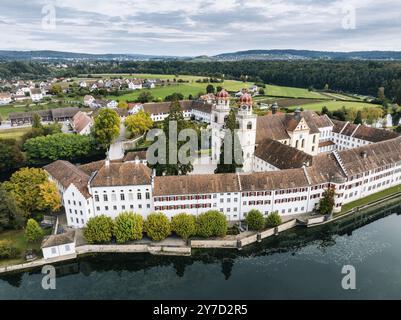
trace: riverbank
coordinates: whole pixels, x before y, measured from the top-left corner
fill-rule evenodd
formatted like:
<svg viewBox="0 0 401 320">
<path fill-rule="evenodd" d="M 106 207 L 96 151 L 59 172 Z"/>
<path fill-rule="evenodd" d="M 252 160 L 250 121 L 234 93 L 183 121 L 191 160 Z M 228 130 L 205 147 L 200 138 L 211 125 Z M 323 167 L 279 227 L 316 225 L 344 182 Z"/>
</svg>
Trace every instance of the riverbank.
<svg viewBox="0 0 401 320">
<path fill-rule="evenodd" d="M 277 236 L 281 233 L 299 226 L 311 228 L 320 226 L 331 223 L 345 218 L 369 208 L 393 202 L 399 201 L 401 193 L 396 193 L 386 197 L 352 209 L 333 217 L 322 216 L 303 219 L 292 219 L 285 222 L 278 227 L 265 230 L 261 232 L 246 232 L 237 236 L 228 236 L 223 239 L 191 239 L 187 243 L 182 240 L 169 238 L 158 243 L 147 241 L 139 241 L 139 243 L 120 245 L 111 244 L 107 245 L 89 245 L 80 241 L 77 245 L 75 254 L 63 257 L 59 257 L 54 259 L 42 259 L 23 264 L 0 267 L 0 274 L 22 271 L 39 267 L 50 264 L 73 260 L 80 256 L 102 253 L 148 253 L 152 255 L 169 256 L 178 256 L 187 257 L 192 255 L 192 249 L 233 249 L 242 250 L 242 248 L 253 244 L 262 242 L 263 240 L 273 236 Z"/>
</svg>

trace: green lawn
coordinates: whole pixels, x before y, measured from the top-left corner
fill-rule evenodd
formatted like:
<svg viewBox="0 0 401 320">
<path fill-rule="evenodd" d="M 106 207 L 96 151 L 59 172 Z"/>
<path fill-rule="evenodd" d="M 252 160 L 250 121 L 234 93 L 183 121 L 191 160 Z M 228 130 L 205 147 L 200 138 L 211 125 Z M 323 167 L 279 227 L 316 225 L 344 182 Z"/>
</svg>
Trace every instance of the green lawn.
<svg viewBox="0 0 401 320">
<path fill-rule="evenodd" d="M 308 89 L 289 87 L 278 86 L 272 85 L 267 85 L 265 90 L 265 94 L 269 96 L 285 97 L 294 98 L 303 98 L 322 99 L 324 100 L 329 98 L 317 92 L 309 91 Z"/>
<path fill-rule="evenodd" d="M 381 199 L 388 196 L 401 192 L 401 186 L 396 186 L 391 188 L 390 188 L 374 194 L 364 198 L 355 201 L 344 205 L 342 207 L 342 211 L 339 213 L 334 216 L 337 216 L 341 215 L 349 211 L 354 208 L 358 207 L 363 206 Z"/>
<path fill-rule="evenodd" d="M 27 249 L 33 249 L 36 253 L 41 254 L 41 242 L 36 243 L 32 244 L 28 243 L 25 237 L 24 230 L 14 230 L 10 231 L 0 232 L 0 240 L 8 240 L 12 242 L 15 247 L 19 249 L 21 253 L 21 257 L 17 259 L 7 260 L 0 260 L 0 266 L 10 265 L 23 263 L 25 262 L 24 255 Z M 44 230 L 45 235 L 51 234 L 51 228 Z"/>
<path fill-rule="evenodd" d="M 303 110 L 321 111 L 321 109 L 325 106 L 330 110 L 332 111 L 337 110 L 343 107 L 344 106 L 347 108 L 351 108 L 362 109 L 365 107 L 371 108 L 372 107 L 382 107 L 379 105 L 377 105 L 364 102 L 359 102 L 339 101 L 325 101 L 321 102 L 315 103 L 310 104 L 302 105 Z M 294 104 L 293 108 L 297 107 Z"/>
<path fill-rule="evenodd" d="M 0 139 L 11 139 L 20 140 L 24 134 L 31 130 L 31 128 L 14 128 L 16 129 L 12 129 L 0 130 Z"/>
</svg>

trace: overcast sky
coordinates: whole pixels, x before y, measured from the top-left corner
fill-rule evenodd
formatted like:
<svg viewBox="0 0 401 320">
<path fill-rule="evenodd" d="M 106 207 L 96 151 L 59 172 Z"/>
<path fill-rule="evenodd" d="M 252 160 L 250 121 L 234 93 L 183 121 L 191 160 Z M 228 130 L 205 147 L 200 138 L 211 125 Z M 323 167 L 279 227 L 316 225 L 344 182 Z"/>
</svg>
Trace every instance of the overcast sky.
<svg viewBox="0 0 401 320">
<path fill-rule="evenodd" d="M 401 50 L 401 0 L 205 0 L 32 0 L 28 1 L 16 0 L 0 0 L 0 31 L 1 37 L 0 50 L 53 50 L 95 53 L 134 53 L 183 56 L 212 55 L 220 53 L 254 49 L 303 49 L 337 51 L 376 50 Z"/>
</svg>

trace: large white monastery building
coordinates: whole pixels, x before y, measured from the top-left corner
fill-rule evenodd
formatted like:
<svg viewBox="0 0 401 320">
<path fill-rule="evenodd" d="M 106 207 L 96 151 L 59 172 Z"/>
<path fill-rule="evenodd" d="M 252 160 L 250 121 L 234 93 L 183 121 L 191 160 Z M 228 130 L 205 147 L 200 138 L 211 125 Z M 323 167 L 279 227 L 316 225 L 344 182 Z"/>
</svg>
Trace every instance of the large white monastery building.
<svg viewBox="0 0 401 320">
<path fill-rule="evenodd" d="M 101 161 L 79 166 L 63 161 L 57 161 L 45 167 L 50 179 L 56 183 L 61 194 L 69 225 L 78 228 L 84 227 L 89 218 L 103 214 L 113 217 L 124 211 L 133 211 L 146 217 L 151 212 L 160 211 L 171 217 L 182 212 L 196 215 L 212 209 L 222 211 L 229 221 L 242 221 L 250 210 L 257 209 L 266 215 L 277 210 L 282 216 L 314 212 L 324 192 L 330 187 L 336 188 L 335 211 L 340 211 L 345 204 L 397 185 L 401 185 L 401 137 L 393 132 L 329 119 L 326 115 L 321 116 L 311 111 L 302 112 L 298 110 L 292 114 L 279 113 L 274 107 L 272 113 L 259 118 L 252 113 L 253 104 L 251 95 L 245 94 L 239 99 L 237 112 L 238 136 L 244 153 L 244 166 L 241 172 L 230 174 L 216 174 L 155 177 L 146 164 L 146 153 L 131 153 L 119 161 Z M 231 107 L 229 94 L 223 90 L 216 97 L 215 104 L 201 111 L 210 116 L 212 159 L 218 159 L 224 133 L 224 124 Z M 150 107 L 161 116 L 158 107 Z M 188 109 L 193 110 L 192 102 Z"/>
</svg>

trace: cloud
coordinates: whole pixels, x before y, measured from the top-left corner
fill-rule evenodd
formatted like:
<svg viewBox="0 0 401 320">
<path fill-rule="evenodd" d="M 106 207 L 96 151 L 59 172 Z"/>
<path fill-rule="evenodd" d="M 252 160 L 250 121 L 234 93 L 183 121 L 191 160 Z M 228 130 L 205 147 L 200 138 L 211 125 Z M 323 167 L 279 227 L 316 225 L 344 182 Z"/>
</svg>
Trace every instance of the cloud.
<svg viewBox="0 0 401 320">
<path fill-rule="evenodd" d="M 401 31 L 401 3 L 396 0 L 304 0 L 151 0 L 144 1 L 140 0 L 32 0 L 24 3 L 13 0 L 2 0 L 2 9 L 0 13 L 0 31 L 2 35 L 2 43 L 0 49 L 37 50 L 47 49 L 97 53 L 133 53 L 175 55 L 191 55 L 214 54 L 237 50 L 287 48 L 340 51 L 367 50 L 401 50 L 401 43 L 398 38 Z M 46 5 L 54 5 L 56 12 L 56 29 L 44 29 L 41 22 L 45 17 L 41 9 Z M 355 29 L 344 29 L 344 18 L 353 18 L 355 12 Z"/>
</svg>

